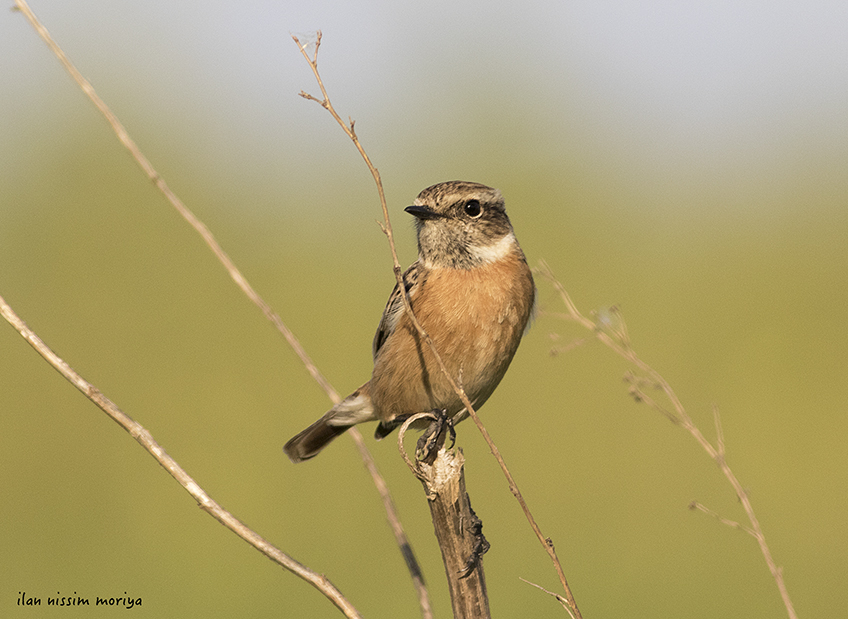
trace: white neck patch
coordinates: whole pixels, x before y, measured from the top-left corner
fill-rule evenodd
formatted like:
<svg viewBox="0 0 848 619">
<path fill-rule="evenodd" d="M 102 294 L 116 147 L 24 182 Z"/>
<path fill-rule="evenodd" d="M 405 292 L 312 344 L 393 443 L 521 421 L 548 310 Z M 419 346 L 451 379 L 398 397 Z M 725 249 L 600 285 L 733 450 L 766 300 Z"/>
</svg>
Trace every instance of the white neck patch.
<svg viewBox="0 0 848 619">
<path fill-rule="evenodd" d="M 494 243 L 486 246 L 469 246 L 468 251 L 474 258 L 485 264 L 493 263 L 503 259 L 511 253 L 517 241 L 513 233 L 511 232 Z"/>
</svg>

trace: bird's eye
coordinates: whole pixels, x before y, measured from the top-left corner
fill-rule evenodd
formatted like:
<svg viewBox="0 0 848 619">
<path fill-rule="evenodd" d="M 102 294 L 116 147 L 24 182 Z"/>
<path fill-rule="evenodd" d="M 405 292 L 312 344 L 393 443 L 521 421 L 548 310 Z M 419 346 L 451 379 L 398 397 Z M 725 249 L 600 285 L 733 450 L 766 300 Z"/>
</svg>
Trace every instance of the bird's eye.
<svg viewBox="0 0 848 619">
<path fill-rule="evenodd" d="M 469 217 L 474 218 L 478 218 L 482 212 L 482 208 L 478 200 L 471 200 L 464 205 L 464 211 Z"/>
</svg>

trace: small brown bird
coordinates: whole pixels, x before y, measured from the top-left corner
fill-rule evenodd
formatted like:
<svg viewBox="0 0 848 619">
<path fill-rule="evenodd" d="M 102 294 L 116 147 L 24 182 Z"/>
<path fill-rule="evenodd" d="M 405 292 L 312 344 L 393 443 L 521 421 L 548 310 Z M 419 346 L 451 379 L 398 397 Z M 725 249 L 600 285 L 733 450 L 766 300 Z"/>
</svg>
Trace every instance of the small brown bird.
<svg viewBox="0 0 848 619">
<path fill-rule="evenodd" d="M 451 376 L 461 384 L 476 410 L 483 405 L 503 378 L 530 320 L 536 292 L 532 275 L 505 211 L 504 201 L 500 191 L 474 182 L 452 181 L 425 188 L 405 211 L 416 217 L 419 257 L 402 276 L 416 318 L 433 341 Z M 400 290 L 396 285 L 389 299 L 373 342 L 374 366 L 371 379 L 284 445 L 284 451 L 294 463 L 314 457 L 332 440 L 354 425 L 379 420 L 374 437 L 383 438 L 412 414 L 442 409 L 455 423 L 467 417 L 467 411 L 441 371 L 429 346 L 421 340 L 405 311 Z"/>
</svg>

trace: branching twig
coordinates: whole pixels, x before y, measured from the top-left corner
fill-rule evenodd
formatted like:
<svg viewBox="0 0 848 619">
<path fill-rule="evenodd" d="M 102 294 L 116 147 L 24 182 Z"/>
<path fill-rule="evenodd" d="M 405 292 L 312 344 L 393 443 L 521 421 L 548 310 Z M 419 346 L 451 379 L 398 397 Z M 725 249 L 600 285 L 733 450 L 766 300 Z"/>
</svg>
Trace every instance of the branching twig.
<svg viewBox="0 0 848 619">
<path fill-rule="evenodd" d="M 341 398 L 311 359 L 294 334 L 249 283 L 203 222 L 176 196 L 135 143 L 117 117 L 96 93 L 91 85 L 71 62 L 24 0 L 15 0 L 16 8 L 21 11 L 75 81 L 109 123 L 120 141 L 124 145 L 147 176 L 178 212 L 202 238 L 227 271 L 237 286 L 262 312 L 285 338 L 312 377 L 335 405 Z M 356 428 L 352 428 L 348 433 L 354 441 L 380 495 L 391 528 L 419 592 L 419 598 L 425 611 L 424 616 L 428 618 L 429 601 L 426 597 L 426 589 L 422 595 L 423 580 L 420 570 L 402 526 L 387 485 L 365 444 L 361 434 Z"/>
<path fill-rule="evenodd" d="M 750 522 L 750 528 L 720 517 L 720 521 L 748 532 L 756 539 L 770 572 L 775 580 L 790 619 L 798 619 L 784 581 L 782 570 L 775 563 L 747 493 L 727 463 L 725 457 L 725 444 L 717 408 L 713 408 L 717 434 L 717 447 L 712 445 L 703 435 L 689 415 L 668 382 L 655 370 L 640 358 L 632 348 L 624 321 L 616 307 L 599 314 L 596 322 L 580 313 L 562 284 L 556 278 L 548 265 L 543 261 L 536 271 L 555 287 L 568 311 L 568 318 L 594 333 L 595 337 L 632 364 L 648 378 L 639 380 L 630 373 L 631 393 L 639 401 L 643 401 L 685 429 L 717 464 L 737 495 Z M 641 387 L 644 382 L 654 385 L 662 391 L 671 404 L 672 410 L 667 409 L 645 394 Z M 695 504 L 696 509 L 718 516 L 710 511 Z"/>
<path fill-rule="evenodd" d="M 272 545 L 212 499 L 176 461 L 168 455 L 147 430 L 121 410 L 95 387 L 76 372 L 38 337 L 0 296 L 0 313 L 45 360 L 92 402 L 123 428 L 156 459 L 159 464 L 213 517 L 267 557 L 311 584 L 332 601 L 349 618 L 359 618 L 360 614 L 332 583 L 326 577 L 311 570 Z"/>
<path fill-rule="evenodd" d="M 385 196 L 379 172 L 373 164 L 362 146 L 354 130 L 354 121 L 349 119 L 348 123 L 344 122 L 331 103 L 318 70 L 317 59 L 322 34 L 318 30 L 314 51 L 311 58 L 307 51 L 308 44 L 302 44 L 296 36 L 291 36 L 312 70 L 322 94 L 320 99 L 301 90 L 301 96 L 308 100 L 315 101 L 329 112 L 353 142 L 364 160 L 376 183 L 384 218 L 381 226 L 388 239 L 392 256 L 394 274 L 402 296 L 404 308 L 411 321 L 421 338 L 431 350 L 443 374 L 458 396 L 478 428 L 507 479 L 510 491 L 517 500 L 538 539 L 545 549 L 553 563 L 571 608 L 577 619 L 582 619 L 572 594 L 551 538 L 545 537 L 536 522 L 504 460 L 463 389 L 449 372 L 433 342 L 414 315 L 403 280 L 401 267 L 397 255 Z"/>
<path fill-rule="evenodd" d="M 396 251 L 391 226 L 389 222 L 387 204 L 384 191 L 379 172 L 373 164 L 359 141 L 354 128 L 355 122 L 350 118 L 346 124 L 332 106 L 317 67 L 317 57 L 322 35 L 319 30 L 316 35 L 316 41 L 313 55 L 311 59 L 306 50 L 308 44 L 301 44 L 297 36 L 291 35 L 300 51 L 309 64 L 317 81 L 323 97 L 319 99 L 303 91 L 299 93 L 303 98 L 317 102 L 329 112 L 352 141 L 366 164 L 373 177 L 376 184 L 385 220 L 385 224 L 381 226 L 389 241 L 392 253 L 394 272 L 402 291 L 404 288 L 402 282 L 402 272 Z M 423 615 L 429 617 L 431 612 L 428 594 L 416 562 L 413 567 L 410 563 L 410 570 L 418 593 Z M 404 297 L 405 304 L 408 305 L 408 299 Z M 411 548 L 407 541 L 404 546 Z"/>
</svg>

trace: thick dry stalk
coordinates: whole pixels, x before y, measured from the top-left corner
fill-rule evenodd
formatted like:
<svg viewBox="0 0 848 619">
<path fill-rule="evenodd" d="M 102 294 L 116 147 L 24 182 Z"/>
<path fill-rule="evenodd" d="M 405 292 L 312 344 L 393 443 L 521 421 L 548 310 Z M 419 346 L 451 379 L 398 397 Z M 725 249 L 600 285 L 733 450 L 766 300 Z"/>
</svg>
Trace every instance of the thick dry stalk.
<svg viewBox="0 0 848 619">
<path fill-rule="evenodd" d="M 432 413 L 422 413 L 413 416 L 401 426 L 398 437 L 398 444 L 401 454 L 413 473 L 422 483 L 428 501 L 435 533 L 442 555 L 455 619 L 489 619 L 490 615 L 483 563 L 483 555 L 489 546 L 482 533 L 482 523 L 471 508 L 470 499 L 466 490 L 464 472 L 464 458 L 460 449 L 445 449 L 444 444 L 447 428 L 443 428 L 428 453 L 413 461 L 406 454 L 403 443 L 405 434 L 411 423 L 423 417 L 433 417 Z"/>
</svg>

